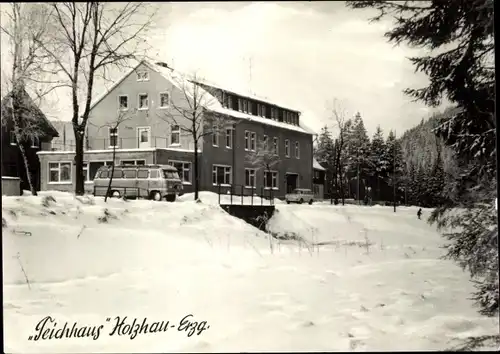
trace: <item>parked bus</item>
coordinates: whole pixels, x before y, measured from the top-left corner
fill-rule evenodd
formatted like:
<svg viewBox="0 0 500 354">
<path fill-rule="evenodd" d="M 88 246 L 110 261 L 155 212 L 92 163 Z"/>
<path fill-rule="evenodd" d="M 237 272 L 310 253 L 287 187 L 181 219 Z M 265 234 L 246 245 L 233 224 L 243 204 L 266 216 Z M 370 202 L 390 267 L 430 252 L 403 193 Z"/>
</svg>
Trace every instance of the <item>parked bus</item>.
<svg viewBox="0 0 500 354">
<path fill-rule="evenodd" d="M 175 167 L 168 165 L 119 165 L 114 167 L 112 183 L 109 197 L 144 198 L 159 201 L 165 199 L 170 202 L 175 201 L 177 195 L 182 195 L 183 191 L 183 186 Z M 107 192 L 109 181 L 112 171 L 112 166 L 101 166 L 96 173 L 94 180 L 94 196 L 105 196 Z"/>
</svg>

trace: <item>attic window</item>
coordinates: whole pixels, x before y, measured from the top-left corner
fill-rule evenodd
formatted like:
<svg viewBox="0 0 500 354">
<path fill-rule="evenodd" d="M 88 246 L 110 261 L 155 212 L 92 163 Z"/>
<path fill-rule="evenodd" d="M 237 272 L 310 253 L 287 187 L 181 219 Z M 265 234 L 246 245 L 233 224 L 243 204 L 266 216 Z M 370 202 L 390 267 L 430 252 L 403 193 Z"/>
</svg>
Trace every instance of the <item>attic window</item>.
<svg viewBox="0 0 500 354">
<path fill-rule="evenodd" d="M 148 81 L 149 79 L 149 75 L 148 71 L 138 71 L 137 74 L 137 81 Z"/>
</svg>

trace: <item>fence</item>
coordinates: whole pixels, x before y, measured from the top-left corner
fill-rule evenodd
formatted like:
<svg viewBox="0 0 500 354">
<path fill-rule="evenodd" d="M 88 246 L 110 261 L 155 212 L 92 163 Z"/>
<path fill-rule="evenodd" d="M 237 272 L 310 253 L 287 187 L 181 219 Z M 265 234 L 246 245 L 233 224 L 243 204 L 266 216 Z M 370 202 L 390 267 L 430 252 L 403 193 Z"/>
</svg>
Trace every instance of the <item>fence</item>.
<svg viewBox="0 0 500 354">
<path fill-rule="evenodd" d="M 225 186 L 218 183 L 218 201 L 219 205 L 224 204 L 228 204 L 233 205 L 237 204 L 244 205 L 264 205 L 264 199 L 269 202 L 269 205 L 274 205 L 274 194 L 273 190 L 262 187 L 259 189 L 242 185 L 235 185 Z M 229 203 L 221 203 L 221 195 L 225 197 L 229 197 Z M 254 203 L 254 198 L 255 196 L 260 198 L 260 203 Z M 250 199 L 250 204 L 245 204 L 245 198 Z M 226 193 L 222 193 L 222 190 L 228 190 L 229 191 L 229 195 Z M 256 194 L 257 190 L 259 190 L 260 194 Z M 240 194 L 236 193 L 240 190 Z"/>
<path fill-rule="evenodd" d="M 119 138 L 115 139 L 103 138 L 89 138 L 84 141 L 84 150 L 112 150 L 113 148 L 112 144 L 116 144 L 116 149 L 157 148 L 171 148 L 171 142 L 169 138 L 165 137 L 158 137 L 152 136 L 147 143 L 141 143 L 137 137 Z M 51 143 L 42 143 L 42 150 L 63 151 L 74 151 L 76 146 L 75 140 L 64 140 L 60 138 L 54 138 Z M 182 139 L 181 141 L 183 148 L 194 149 L 194 144 L 186 139 Z"/>
</svg>

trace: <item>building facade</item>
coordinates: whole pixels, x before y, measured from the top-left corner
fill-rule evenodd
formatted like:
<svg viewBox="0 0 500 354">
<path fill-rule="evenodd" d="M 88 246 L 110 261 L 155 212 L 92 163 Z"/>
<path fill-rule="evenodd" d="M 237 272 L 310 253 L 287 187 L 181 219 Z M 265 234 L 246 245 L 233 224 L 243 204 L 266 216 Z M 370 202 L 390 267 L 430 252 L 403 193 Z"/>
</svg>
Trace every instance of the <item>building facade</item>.
<svg viewBox="0 0 500 354">
<path fill-rule="evenodd" d="M 14 127 L 11 115 L 12 100 L 12 91 L 3 98 L 1 104 L 2 120 L 6 120 L 2 123 L 1 136 L 2 146 L 1 151 L 1 166 L 2 176 L 9 177 L 16 177 L 20 179 L 20 186 L 21 190 L 30 190 L 24 161 L 19 146 L 21 143 L 23 145 L 31 175 L 33 185 L 36 191 L 41 190 L 41 167 L 37 152 L 41 150 L 41 144 L 49 144 L 54 137 L 57 137 L 57 131 L 42 112 L 34 103 L 25 90 L 21 90 L 14 102 L 22 101 L 22 104 L 17 104 L 16 111 L 22 129 L 28 129 L 33 132 L 29 134 L 23 133 L 24 141 L 18 142 L 14 133 Z"/>
<path fill-rule="evenodd" d="M 198 134 L 198 158 L 200 190 L 228 192 L 232 188 L 234 193 L 241 194 L 259 193 L 272 190 L 275 197 L 282 197 L 289 190 L 299 187 L 312 189 L 313 161 L 313 134 L 300 126 L 300 112 L 282 107 L 267 101 L 243 95 L 208 84 L 185 79 L 161 63 L 153 64 L 141 62 L 93 103 L 86 133 L 84 159 L 85 163 L 84 176 L 88 192 L 93 188 L 91 182 L 99 166 L 112 163 L 113 148 L 116 152 L 116 164 L 170 164 L 177 168 L 184 184 L 184 192 L 193 192 L 194 174 L 194 136 L 189 130 L 194 120 L 204 134 Z M 42 168 L 41 189 L 74 190 L 75 173 L 74 164 L 74 142 L 72 130 L 66 128 L 63 134 L 59 133 L 59 139 L 43 146 L 38 154 Z M 272 148 L 277 162 L 267 169 L 249 162 L 248 156 L 258 152 L 260 143 L 265 140 Z M 203 121 L 208 121 L 208 116 L 217 116 L 222 121 L 227 118 L 227 124 L 209 132 Z M 187 112 L 202 112 L 201 119 L 189 119 Z M 193 102 L 199 99 L 202 109 L 193 108 Z"/>
<path fill-rule="evenodd" d="M 315 199 L 324 199 L 325 188 L 326 184 L 326 171 L 316 159 L 313 159 L 313 191 Z"/>
</svg>

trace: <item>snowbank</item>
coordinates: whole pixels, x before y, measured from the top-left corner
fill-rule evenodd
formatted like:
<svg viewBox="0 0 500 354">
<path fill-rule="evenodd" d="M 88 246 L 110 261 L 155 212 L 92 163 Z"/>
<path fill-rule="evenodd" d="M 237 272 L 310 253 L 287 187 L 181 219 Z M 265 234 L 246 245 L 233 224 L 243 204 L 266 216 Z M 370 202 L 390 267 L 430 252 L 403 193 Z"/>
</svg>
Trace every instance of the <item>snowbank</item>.
<svg viewBox="0 0 500 354">
<path fill-rule="evenodd" d="M 2 197 L 4 278 L 4 340 L 6 352 L 151 352 L 292 351 L 435 350 L 455 347 L 468 337 L 498 334 L 498 319 L 481 318 L 467 299 L 472 289 L 467 276 L 455 264 L 439 259 L 441 238 L 410 208 L 393 213 L 391 208 L 338 207 L 327 205 L 295 205 L 277 204 L 277 212 L 268 225 L 276 232 L 294 231 L 304 237 L 304 242 L 287 241 L 279 242 L 238 219 L 233 218 L 217 206 L 217 194 L 201 192 L 199 204 L 186 194 L 176 203 L 112 200 L 104 203 L 102 198 L 78 197 L 62 192 L 42 192 L 40 196 Z M 57 328 L 77 322 L 79 326 L 103 326 L 99 338 L 72 338 L 28 341 L 29 336 L 36 336 L 35 326 L 47 315 L 55 319 Z M 111 335 L 117 316 L 128 321 L 170 321 L 168 332 L 139 334 L 131 340 L 131 334 Z M 179 330 L 188 318 L 196 328 L 192 332 Z"/>
</svg>

